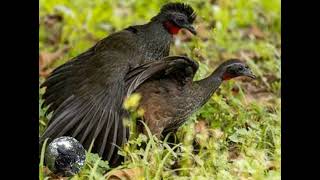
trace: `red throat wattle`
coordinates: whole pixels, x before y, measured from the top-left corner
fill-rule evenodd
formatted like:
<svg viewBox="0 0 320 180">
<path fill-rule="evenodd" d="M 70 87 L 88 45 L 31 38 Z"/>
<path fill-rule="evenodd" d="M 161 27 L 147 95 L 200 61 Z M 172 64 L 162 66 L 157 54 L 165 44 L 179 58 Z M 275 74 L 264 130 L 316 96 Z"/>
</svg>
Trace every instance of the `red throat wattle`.
<svg viewBox="0 0 320 180">
<path fill-rule="evenodd" d="M 165 28 L 167 29 L 169 33 L 174 35 L 178 33 L 181 28 L 177 27 L 176 25 L 169 21 L 165 21 L 164 24 Z"/>
<path fill-rule="evenodd" d="M 222 79 L 225 80 L 229 80 L 235 77 L 231 74 L 229 73 L 224 73 Z"/>
</svg>

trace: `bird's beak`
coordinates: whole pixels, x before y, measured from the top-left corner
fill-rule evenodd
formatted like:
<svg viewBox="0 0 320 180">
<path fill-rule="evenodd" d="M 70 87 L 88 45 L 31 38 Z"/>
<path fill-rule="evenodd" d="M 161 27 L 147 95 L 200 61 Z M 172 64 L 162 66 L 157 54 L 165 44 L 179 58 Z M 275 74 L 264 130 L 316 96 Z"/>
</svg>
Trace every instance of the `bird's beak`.
<svg viewBox="0 0 320 180">
<path fill-rule="evenodd" d="M 197 35 L 197 33 L 195 29 L 192 25 L 189 24 L 182 27 L 190 31 L 192 34 Z"/>
<path fill-rule="evenodd" d="M 253 79 L 256 79 L 256 76 L 250 71 L 252 70 L 248 70 L 242 75 L 249 77 Z"/>
</svg>

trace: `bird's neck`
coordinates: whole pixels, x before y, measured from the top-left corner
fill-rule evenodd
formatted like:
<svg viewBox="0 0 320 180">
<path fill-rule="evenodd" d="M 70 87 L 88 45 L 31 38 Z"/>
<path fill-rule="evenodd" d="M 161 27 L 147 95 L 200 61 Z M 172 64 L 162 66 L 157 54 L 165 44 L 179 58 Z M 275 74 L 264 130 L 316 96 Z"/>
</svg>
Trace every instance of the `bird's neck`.
<svg viewBox="0 0 320 180">
<path fill-rule="evenodd" d="M 214 93 L 217 90 L 224 80 L 223 75 L 224 75 L 224 71 L 222 68 L 218 68 L 209 76 L 208 77 L 198 81 L 193 82 L 191 94 L 193 92 L 192 97 L 196 97 L 196 101 L 198 101 L 195 103 L 197 107 L 195 108 L 199 108 L 207 102 Z"/>
<path fill-rule="evenodd" d="M 223 80 L 220 75 L 220 72 L 216 71 L 211 74 L 211 75 L 204 79 L 187 84 L 188 88 L 184 88 L 184 92 L 183 101 L 186 103 L 181 103 L 176 106 L 182 106 L 178 108 L 182 110 L 181 112 L 179 112 L 179 116 L 181 116 L 181 119 L 188 117 L 193 113 L 203 106 L 210 98 L 213 94 L 219 87 L 222 84 Z"/>
<path fill-rule="evenodd" d="M 149 58 L 154 60 L 161 59 L 164 57 L 169 55 L 170 46 L 173 40 L 173 36 L 165 29 L 161 22 L 157 21 L 153 21 L 149 23 L 144 27 L 144 28 L 142 36 L 143 42 L 144 46 L 141 47 L 144 53 L 145 52 L 146 52 L 146 56 Z"/>
</svg>

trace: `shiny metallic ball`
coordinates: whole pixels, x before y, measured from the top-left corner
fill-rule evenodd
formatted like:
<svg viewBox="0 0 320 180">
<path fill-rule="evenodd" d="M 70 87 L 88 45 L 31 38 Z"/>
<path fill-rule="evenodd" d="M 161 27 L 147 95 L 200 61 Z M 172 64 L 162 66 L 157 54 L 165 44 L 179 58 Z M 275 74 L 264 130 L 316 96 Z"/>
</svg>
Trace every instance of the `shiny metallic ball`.
<svg viewBox="0 0 320 180">
<path fill-rule="evenodd" d="M 84 165 L 86 157 L 85 150 L 83 147 L 75 138 L 63 136 L 55 139 L 49 144 L 46 150 L 45 157 L 46 166 L 54 173 L 58 175 L 67 176 L 72 176 L 80 172 L 81 169 Z"/>
</svg>

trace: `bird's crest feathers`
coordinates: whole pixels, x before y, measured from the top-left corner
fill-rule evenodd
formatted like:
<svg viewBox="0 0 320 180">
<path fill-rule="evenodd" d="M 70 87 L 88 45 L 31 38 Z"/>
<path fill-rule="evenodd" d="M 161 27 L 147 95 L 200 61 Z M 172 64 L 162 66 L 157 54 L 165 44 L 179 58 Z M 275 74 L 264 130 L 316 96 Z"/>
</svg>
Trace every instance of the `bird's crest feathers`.
<svg viewBox="0 0 320 180">
<path fill-rule="evenodd" d="M 191 6 L 187 4 L 181 3 L 168 3 L 163 6 L 160 11 L 161 14 L 164 13 L 175 11 L 173 12 L 179 12 L 185 14 L 188 18 L 189 23 L 193 23 L 193 22 L 196 18 L 196 14 Z"/>
</svg>

